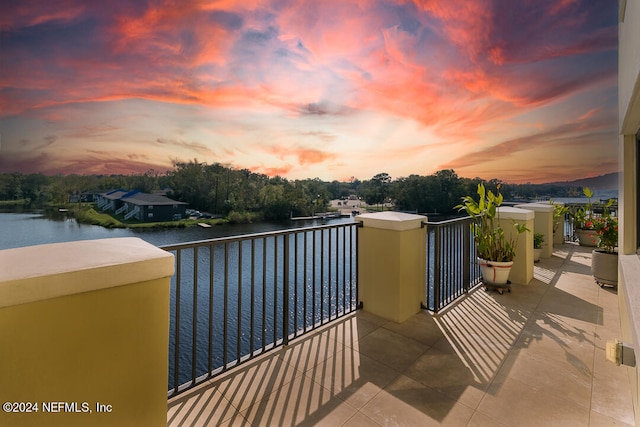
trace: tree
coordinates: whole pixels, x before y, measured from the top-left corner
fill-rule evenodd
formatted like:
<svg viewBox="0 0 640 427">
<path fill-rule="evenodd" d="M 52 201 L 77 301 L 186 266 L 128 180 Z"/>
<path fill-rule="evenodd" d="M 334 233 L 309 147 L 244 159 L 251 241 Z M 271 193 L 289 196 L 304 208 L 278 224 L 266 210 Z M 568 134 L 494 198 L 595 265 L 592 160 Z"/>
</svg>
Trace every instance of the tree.
<svg viewBox="0 0 640 427">
<path fill-rule="evenodd" d="M 365 199 L 368 204 L 383 204 L 387 198 L 389 186 L 392 180 L 391 176 L 387 173 L 379 173 L 374 176 L 365 187 L 364 195 Z"/>
</svg>

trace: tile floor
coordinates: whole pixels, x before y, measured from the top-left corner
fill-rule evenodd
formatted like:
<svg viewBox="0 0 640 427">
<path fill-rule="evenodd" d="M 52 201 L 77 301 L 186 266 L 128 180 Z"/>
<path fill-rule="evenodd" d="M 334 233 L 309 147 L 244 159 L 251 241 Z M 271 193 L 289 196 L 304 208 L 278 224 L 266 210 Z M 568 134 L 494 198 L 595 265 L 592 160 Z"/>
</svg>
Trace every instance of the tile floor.
<svg viewBox="0 0 640 427">
<path fill-rule="evenodd" d="M 621 338 L 616 290 L 597 286 L 590 275 L 590 250 L 569 243 L 555 250 L 553 257 L 536 264 L 533 281 L 527 285 L 512 285 L 513 291 L 502 295 L 477 289 L 437 316 L 422 312 L 402 324 L 389 322 L 365 312 L 359 312 L 261 357 L 169 401 L 168 425 L 290 426 L 309 425 L 346 426 L 635 426 L 627 369 L 605 361 L 604 345 L 608 339 Z"/>
</svg>

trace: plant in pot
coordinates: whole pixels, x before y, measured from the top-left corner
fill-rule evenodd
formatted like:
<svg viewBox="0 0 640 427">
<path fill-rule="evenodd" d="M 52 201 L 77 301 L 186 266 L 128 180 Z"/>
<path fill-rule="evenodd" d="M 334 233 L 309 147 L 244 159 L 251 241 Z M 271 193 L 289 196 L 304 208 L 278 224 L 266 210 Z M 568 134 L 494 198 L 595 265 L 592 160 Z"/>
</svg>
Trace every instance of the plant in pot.
<svg viewBox="0 0 640 427">
<path fill-rule="evenodd" d="M 550 199 L 550 204 L 552 204 L 554 208 L 553 215 L 553 244 L 564 244 L 564 224 L 566 215 L 569 211 L 569 207 L 561 204 L 555 203 Z"/>
<path fill-rule="evenodd" d="M 595 221 L 595 229 L 599 238 L 598 244 L 598 248 L 592 252 L 592 262 L 591 269 L 596 282 L 602 287 L 606 285 L 613 286 L 617 286 L 618 270 L 618 255 L 616 251 L 618 240 L 618 222 L 616 218 L 610 215 L 609 208 L 613 203 L 613 199 L 608 202 L 604 207 L 603 216 Z"/>
<path fill-rule="evenodd" d="M 500 223 L 499 213 L 498 209 L 502 203 L 503 197 L 500 191 L 500 184 L 497 188 L 497 194 L 486 190 L 483 184 L 478 184 L 477 192 L 478 196 L 477 202 L 472 196 L 462 196 L 462 203 L 454 208 L 465 212 L 474 219 L 471 228 L 475 241 L 484 286 L 502 288 L 509 284 L 508 278 L 516 252 L 519 235 L 530 230 L 523 224 L 519 224 L 514 221 L 513 225 L 517 233 L 516 238 L 508 238 Z"/>
<path fill-rule="evenodd" d="M 544 234 L 540 233 L 535 233 L 533 237 L 534 247 L 534 262 L 539 262 L 542 251 L 542 245 L 544 242 Z"/>
<path fill-rule="evenodd" d="M 585 246 L 596 247 L 598 243 L 598 237 L 595 228 L 595 220 L 593 216 L 593 207 L 591 200 L 594 194 L 588 186 L 583 189 L 583 193 L 587 198 L 587 202 L 584 207 L 579 207 L 574 214 L 574 231 L 580 245 Z"/>
</svg>

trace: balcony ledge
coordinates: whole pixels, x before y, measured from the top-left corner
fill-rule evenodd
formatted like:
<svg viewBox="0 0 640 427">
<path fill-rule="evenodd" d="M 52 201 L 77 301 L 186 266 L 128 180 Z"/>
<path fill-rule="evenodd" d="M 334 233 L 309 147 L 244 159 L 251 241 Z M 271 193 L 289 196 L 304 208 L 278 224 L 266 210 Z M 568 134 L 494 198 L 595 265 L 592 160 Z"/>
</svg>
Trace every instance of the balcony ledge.
<svg viewBox="0 0 640 427">
<path fill-rule="evenodd" d="M 174 270 L 173 255 L 149 244 L 138 238 L 128 237 L 58 243 L 4 250 L 0 251 L 0 265 L 12 267 L 0 269 L 0 308 L 55 298 L 79 293 L 120 286 L 130 283 L 153 280 L 173 275 Z"/>
</svg>

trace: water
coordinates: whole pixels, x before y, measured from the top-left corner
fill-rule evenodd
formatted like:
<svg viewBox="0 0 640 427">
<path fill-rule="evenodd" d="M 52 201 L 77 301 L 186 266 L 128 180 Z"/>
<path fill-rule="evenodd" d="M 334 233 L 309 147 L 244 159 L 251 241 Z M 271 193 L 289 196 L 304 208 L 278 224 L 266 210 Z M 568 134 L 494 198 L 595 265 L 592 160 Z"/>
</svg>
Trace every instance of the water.
<svg viewBox="0 0 640 427">
<path fill-rule="evenodd" d="M 618 199 L 618 190 L 594 190 L 594 195 L 591 200 L 593 203 L 602 201 L 606 201 L 610 199 Z M 559 203 L 587 203 L 587 198 L 583 196 L 581 197 L 563 197 L 553 198 L 553 201 Z M 543 200 L 542 203 L 548 202 L 548 200 Z"/>
<path fill-rule="evenodd" d="M 77 223 L 73 218 L 61 215 L 55 219 L 46 218 L 43 213 L 33 212 L 31 213 L 0 213 L 0 250 L 5 249 L 51 243 L 121 237 L 138 237 L 156 246 L 195 241 L 230 236 L 320 225 L 322 221 L 306 221 L 266 222 L 251 224 L 224 224 L 207 228 L 196 227 L 165 229 L 109 229 L 98 226 Z M 350 218 L 330 220 L 331 224 L 354 221 Z"/>
<path fill-rule="evenodd" d="M 284 324 L 288 325 L 287 336 L 298 335 L 328 320 L 356 310 L 355 228 L 348 227 L 299 232 L 285 236 L 261 238 L 199 247 L 196 254 L 192 248 L 183 249 L 181 255 L 181 282 L 179 299 L 176 293 L 175 276 L 172 280 L 169 356 L 169 389 L 173 387 L 178 371 L 178 384 L 183 384 L 191 380 L 192 371 L 198 376 L 212 370 L 235 364 L 236 360 L 259 354 L 284 338 Z M 178 355 L 179 369 L 175 369 L 176 336 L 179 336 Z M 289 241 L 289 257 L 285 258 L 284 241 Z M 179 307 L 180 319 L 177 326 L 176 306 Z M 197 275 L 193 268 L 195 259 L 197 263 Z M 284 276 L 288 264 L 288 281 Z M 191 358 L 196 353 L 195 365 Z M 346 231 L 347 241 L 343 245 Z"/>
</svg>

